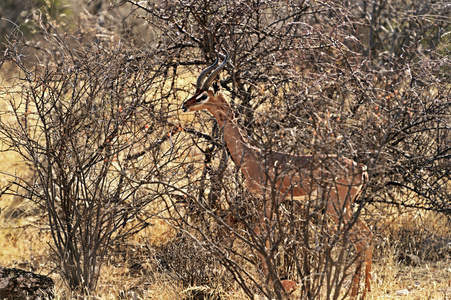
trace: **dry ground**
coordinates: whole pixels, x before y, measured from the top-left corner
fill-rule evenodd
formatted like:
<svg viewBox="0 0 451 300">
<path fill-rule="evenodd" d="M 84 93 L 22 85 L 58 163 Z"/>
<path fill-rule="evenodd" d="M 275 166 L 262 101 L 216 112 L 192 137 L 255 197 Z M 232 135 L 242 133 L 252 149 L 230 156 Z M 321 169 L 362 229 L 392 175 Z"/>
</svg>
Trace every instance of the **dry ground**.
<svg viewBox="0 0 451 300">
<path fill-rule="evenodd" d="M 114 252 L 102 268 L 100 279 L 95 299 L 179 299 L 189 294 L 190 290 L 172 278 L 170 273 L 160 272 L 156 269 L 155 258 L 152 249 L 169 241 L 174 232 L 164 221 L 156 220 L 153 225 L 128 241 L 126 245 L 116 247 Z M 386 237 L 380 237 L 379 246 L 375 257 L 373 275 L 373 290 L 369 295 L 369 299 L 398 299 L 402 300 L 425 299 L 451 299 L 451 262 L 447 256 L 437 261 L 420 260 L 418 265 L 398 261 L 399 253 L 406 249 L 401 241 L 393 243 L 388 240 L 397 238 L 396 235 L 407 227 L 411 230 L 413 225 L 411 216 L 404 214 L 404 216 L 398 216 L 396 228 L 384 228 Z M 56 299 L 68 299 L 68 292 L 60 278 L 54 270 L 54 265 L 49 258 L 50 254 L 48 243 L 50 236 L 45 226 L 35 226 L 36 217 L 26 217 L 25 203 L 16 204 L 16 208 L 22 207 L 18 216 L 6 218 L 4 212 L 0 220 L 0 265 L 8 267 L 17 267 L 50 276 L 56 281 Z M 237 288 L 231 291 L 215 291 L 223 295 L 223 299 L 246 299 L 245 295 Z M 7 197 L 2 197 L 0 205 L 6 212 L 11 202 Z M 428 223 L 423 217 L 420 227 L 426 231 L 431 229 L 434 221 Z M 204 291 L 207 287 L 193 287 Z M 386 232 L 390 229 L 391 235 Z"/>
</svg>

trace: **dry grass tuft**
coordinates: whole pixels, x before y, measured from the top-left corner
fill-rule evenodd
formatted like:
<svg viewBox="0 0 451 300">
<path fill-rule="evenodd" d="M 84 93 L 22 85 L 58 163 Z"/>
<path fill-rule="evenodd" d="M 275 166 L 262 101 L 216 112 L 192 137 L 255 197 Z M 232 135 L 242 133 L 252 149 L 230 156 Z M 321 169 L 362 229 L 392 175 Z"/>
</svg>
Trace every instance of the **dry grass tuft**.
<svg viewBox="0 0 451 300">
<path fill-rule="evenodd" d="M 180 237 L 174 236 L 172 228 L 162 221 L 154 221 L 146 230 L 114 247 L 106 264 L 102 266 L 100 278 L 94 299 L 159 299 L 163 300 L 178 299 L 246 299 L 246 295 L 235 286 L 223 271 L 214 270 L 208 263 L 208 254 L 198 252 Z M 417 241 L 416 245 L 420 245 L 421 239 L 426 237 L 412 235 L 422 228 L 422 232 L 428 232 L 434 228 L 443 233 L 449 233 L 448 227 L 435 227 L 437 222 L 433 215 L 428 216 L 424 213 L 412 223 L 411 212 L 392 218 L 398 222 L 391 222 L 384 229 L 384 234 L 388 234 L 379 245 L 374 265 L 373 276 L 373 289 L 368 299 L 398 299 L 402 300 L 431 299 L 449 299 L 451 295 L 451 266 L 449 256 L 438 260 L 428 260 L 428 256 L 419 257 L 419 264 L 408 264 L 399 258 L 402 251 L 411 251 L 415 249 L 406 247 L 406 232 L 412 232 L 411 239 Z M 2 214 L 0 233 L 0 265 L 8 267 L 17 267 L 45 275 L 49 274 L 56 282 L 56 299 L 67 299 L 70 294 L 58 275 L 52 271 L 48 250 L 49 234 L 41 228 L 35 226 L 27 219 L 17 218 L 6 220 Z M 191 257 L 192 270 L 187 266 L 183 256 L 176 253 L 182 253 Z M 195 271 L 202 281 L 187 283 Z M 434 241 L 428 242 L 431 248 Z M 440 243 L 440 238 L 434 242 Z M 164 261 L 172 258 L 172 261 Z M 224 280 L 229 281 L 226 285 Z"/>
<path fill-rule="evenodd" d="M 451 233 L 448 219 L 439 216 L 435 213 L 408 209 L 401 211 L 392 209 L 379 209 L 380 212 L 385 212 L 387 217 L 378 219 L 378 232 L 380 239 L 376 244 L 376 251 L 372 282 L 373 290 L 369 299 L 401 299 L 405 300 L 422 299 L 448 299 L 451 295 Z"/>
</svg>

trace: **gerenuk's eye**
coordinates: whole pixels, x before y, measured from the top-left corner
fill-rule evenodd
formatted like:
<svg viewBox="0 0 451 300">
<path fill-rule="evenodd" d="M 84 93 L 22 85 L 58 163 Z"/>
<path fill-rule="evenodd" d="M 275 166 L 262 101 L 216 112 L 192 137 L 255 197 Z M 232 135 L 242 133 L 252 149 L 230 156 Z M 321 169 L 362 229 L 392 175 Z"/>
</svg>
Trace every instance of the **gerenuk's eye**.
<svg viewBox="0 0 451 300">
<path fill-rule="evenodd" d="M 198 99 L 197 97 L 196 102 L 200 102 L 205 100 L 209 97 L 205 94 L 201 95 Z"/>
</svg>

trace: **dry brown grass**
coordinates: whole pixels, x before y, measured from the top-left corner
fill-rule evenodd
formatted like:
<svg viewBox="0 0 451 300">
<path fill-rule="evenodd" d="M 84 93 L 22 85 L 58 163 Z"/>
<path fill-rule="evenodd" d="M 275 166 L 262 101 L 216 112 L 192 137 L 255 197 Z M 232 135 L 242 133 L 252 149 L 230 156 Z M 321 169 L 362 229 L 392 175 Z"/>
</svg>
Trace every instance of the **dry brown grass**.
<svg viewBox="0 0 451 300">
<path fill-rule="evenodd" d="M 427 263 L 423 263 L 419 266 L 407 266 L 397 262 L 393 258 L 388 257 L 376 262 L 373 274 L 373 290 L 369 295 L 369 299 L 400 299 L 404 300 L 425 299 L 448 299 L 451 295 L 451 270 L 449 261 L 442 261 Z"/>
<path fill-rule="evenodd" d="M 419 212 L 412 209 L 397 213 L 393 212 L 390 216 L 379 220 L 380 232 L 379 250 L 375 258 L 375 263 L 373 273 L 373 289 L 369 299 L 404 299 L 408 300 L 419 299 L 450 299 L 451 292 L 450 235 L 450 228 L 447 220 L 440 218 L 435 214 L 430 212 Z M 410 261 L 405 259 L 406 254 L 413 254 L 418 260 Z"/>
<path fill-rule="evenodd" d="M 155 220 L 152 225 L 113 251 L 106 264 L 102 267 L 101 275 L 95 297 L 97 299 L 159 299 L 164 300 L 179 299 L 199 290 L 209 292 L 206 286 L 187 288 L 173 278 L 170 273 L 158 270 L 154 254 L 150 249 L 160 246 L 168 242 L 174 235 L 172 228 L 162 220 Z M 412 219 L 410 212 L 396 217 L 392 216 L 397 222 L 390 222 L 385 229 L 386 236 L 381 237 L 384 241 L 375 258 L 373 274 L 373 290 L 369 295 L 369 299 L 398 299 L 402 300 L 431 299 L 449 299 L 451 295 L 451 265 L 448 257 L 437 261 L 421 260 L 418 265 L 408 265 L 398 259 L 400 250 L 408 240 L 393 242 L 404 229 L 414 232 L 420 228 L 425 232 L 436 227 L 436 218 L 423 214 L 422 218 Z M 54 266 L 50 263 L 48 245 L 50 234 L 41 228 L 36 227 L 31 219 L 16 218 L 7 220 L 2 217 L 0 231 L 0 265 L 8 267 L 17 267 L 43 274 L 49 274 L 56 281 L 56 299 L 67 299 L 69 293 L 60 278 L 55 272 L 51 272 Z M 236 285 L 236 289 L 227 291 L 215 291 L 222 295 L 223 299 L 246 299 L 245 295 Z M 436 232 L 444 234 L 449 228 L 440 227 Z M 301 293 L 295 292 L 294 297 L 301 297 Z"/>
</svg>

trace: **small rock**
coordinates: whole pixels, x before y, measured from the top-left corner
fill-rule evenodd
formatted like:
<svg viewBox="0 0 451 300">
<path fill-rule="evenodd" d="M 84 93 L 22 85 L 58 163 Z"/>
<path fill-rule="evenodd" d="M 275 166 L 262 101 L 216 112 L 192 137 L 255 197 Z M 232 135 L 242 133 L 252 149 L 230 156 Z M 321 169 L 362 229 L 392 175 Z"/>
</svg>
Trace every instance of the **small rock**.
<svg viewBox="0 0 451 300">
<path fill-rule="evenodd" d="M 407 295 L 410 293 L 409 290 L 405 289 L 401 290 L 400 290 L 396 292 L 396 295 L 400 296 Z"/>
<path fill-rule="evenodd" d="M 0 299 L 28 300 L 47 299 L 53 298 L 53 288 L 54 284 L 52 279 L 46 276 L 41 275 L 15 268 L 8 268 L 0 267 Z"/>
<path fill-rule="evenodd" d="M 420 257 L 417 256 L 413 254 L 403 253 L 404 254 L 399 254 L 398 259 L 401 262 L 408 266 L 414 266 L 412 267 L 419 266 L 421 261 Z"/>
</svg>

